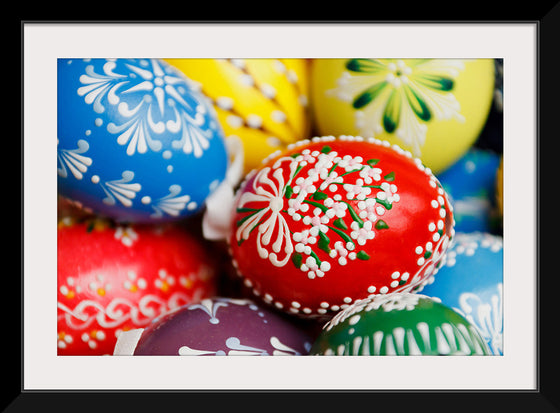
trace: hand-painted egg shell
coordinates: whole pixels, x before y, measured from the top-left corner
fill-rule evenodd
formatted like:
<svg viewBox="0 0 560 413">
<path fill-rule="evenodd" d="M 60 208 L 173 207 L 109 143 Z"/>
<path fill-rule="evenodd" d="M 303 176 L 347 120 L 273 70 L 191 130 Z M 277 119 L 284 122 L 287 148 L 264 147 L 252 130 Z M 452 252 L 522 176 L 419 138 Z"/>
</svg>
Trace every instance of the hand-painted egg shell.
<svg viewBox="0 0 560 413">
<path fill-rule="evenodd" d="M 324 326 L 310 351 L 310 355 L 377 355 L 490 355 L 489 349 L 477 330 L 463 317 L 448 307 L 430 298 L 420 294 L 404 293 L 397 293 L 384 296 L 380 295 L 359 301 L 339 313 Z"/>
<path fill-rule="evenodd" d="M 122 226 L 97 219 L 84 222 L 73 222 L 70 216 L 59 222 L 58 237 L 58 355 L 97 355 L 112 354 L 118 335 L 123 331 L 146 326 L 153 318 L 179 306 L 199 301 L 216 293 L 216 272 L 213 261 L 198 239 L 182 229 L 169 224 L 160 226 L 148 225 Z"/>
<path fill-rule="evenodd" d="M 432 173 L 408 153 L 386 142 L 358 137 L 319 137 L 292 145 L 288 150 L 270 158 L 261 168 L 248 175 L 236 195 L 229 244 L 233 262 L 238 274 L 255 295 L 284 311 L 305 317 L 328 316 L 354 301 L 368 296 L 412 289 L 432 273 L 445 253 L 453 231 L 452 210 L 444 190 Z"/>
<path fill-rule="evenodd" d="M 468 233 L 461 233 L 457 232 L 454 241 L 437 273 L 432 276 L 428 283 L 422 290 L 422 294 L 440 299 L 442 303 L 452 308 L 461 314 L 480 330 L 482 336 L 488 344 L 493 354 L 498 355 L 503 355 L 503 314 L 502 301 L 503 279 L 503 240 L 501 236 L 478 232 Z"/>
<path fill-rule="evenodd" d="M 461 159 L 443 172 L 437 175 L 438 179 L 449 196 L 453 207 L 455 222 L 455 231 L 460 232 L 470 232 L 477 231 L 490 232 L 496 225 L 496 218 L 494 208 L 496 174 L 500 161 L 500 156 L 492 151 L 475 148 L 471 148 Z"/>
<path fill-rule="evenodd" d="M 179 69 L 190 79 L 197 83 L 205 95 L 211 98 L 227 138 L 234 135 L 241 139 L 244 149 L 244 160 L 246 172 L 258 167 L 262 160 L 276 150 L 283 149 L 289 144 L 308 136 L 310 128 L 310 117 L 308 107 L 308 61 L 304 59 L 167 59 L 166 61 Z"/>
<path fill-rule="evenodd" d="M 350 134 L 387 140 L 409 151 L 435 173 L 440 172 L 459 159 L 476 140 L 485 124 L 492 103 L 494 86 L 494 63 L 491 59 L 315 59 L 311 63 L 310 77 L 311 81 L 310 92 L 314 118 L 319 134 L 327 135 Z"/>
<path fill-rule="evenodd" d="M 273 312 L 269 309 L 260 307 L 250 300 L 217 297 L 210 299 L 205 299 L 199 304 L 186 305 L 155 320 L 142 333 L 134 350 L 134 355 L 191 355 L 200 356 L 239 355 L 248 356 L 307 355 L 312 343 L 312 339 L 307 332 L 286 318 Z"/>
<path fill-rule="evenodd" d="M 187 80 L 179 71 L 161 60 L 147 59 L 58 59 L 58 189 L 60 194 L 77 202 L 99 214 L 121 222 L 143 222 L 168 221 L 193 215 L 201 210 L 207 197 L 224 179 L 228 164 L 224 136 L 215 113 L 207 98 L 192 89 Z"/>
</svg>

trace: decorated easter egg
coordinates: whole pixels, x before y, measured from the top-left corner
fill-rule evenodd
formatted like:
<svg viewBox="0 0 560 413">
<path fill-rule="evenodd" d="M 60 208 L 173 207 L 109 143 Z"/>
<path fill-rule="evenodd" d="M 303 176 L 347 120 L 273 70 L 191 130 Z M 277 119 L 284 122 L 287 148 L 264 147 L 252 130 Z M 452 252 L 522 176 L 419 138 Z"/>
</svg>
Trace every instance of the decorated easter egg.
<svg viewBox="0 0 560 413">
<path fill-rule="evenodd" d="M 121 222 L 148 222 L 173 220 L 193 215 L 201 210 L 206 199 L 225 178 L 229 162 L 223 133 L 212 106 L 203 95 L 195 91 L 180 72 L 163 61 L 152 59 L 58 59 L 58 192 L 99 214 Z"/>
<path fill-rule="evenodd" d="M 450 248 L 442 266 L 436 274 L 432 276 L 422 290 L 422 294 L 437 298 L 444 304 L 451 307 L 478 328 L 494 355 L 503 355 L 503 314 L 502 301 L 503 279 L 503 240 L 501 236 L 481 232 L 463 233 L 457 232 L 453 244 Z"/>
<path fill-rule="evenodd" d="M 157 318 L 147 328 L 134 330 L 121 334 L 115 348 L 114 355 L 153 355 L 208 356 L 250 356 L 307 355 L 312 343 L 312 338 L 303 327 L 269 309 L 260 307 L 249 299 L 236 298 L 216 297 L 202 300 L 199 304 L 186 305 Z"/>
<path fill-rule="evenodd" d="M 382 294 L 413 289 L 436 269 L 453 236 L 453 214 L 447 195 L 437 179 L 419 160 L 397 146 L 371 138 L 344 136 L 337 138 L 330 136 L 300 141 L 266 160 L 261 168 L 248 175 L 237 192 L 233 207 L 229 241 L 230 253 L 237 273 L 256 296 L 284 311 L 305 317 L 330 316 L 354 301 L 374 294 Z"/>
<path fill-rule="evenodd" d="M 424 295 L 409 293 L 398 293 L 387 295 L 379 295 L 356 302 L 349 307 L 341 311 L 326 324 L 314 343 L 310 352 L 311 355 L 371 355 L 375 356 L 386 355 L 433 355 L 490 355 L 489 349 L 476 328 L 462 316 L 448 307 Z"/>
<path fill-rule="evenodd" d="M 179 306 L 195 302 L 215 294 L 217 277 L 212 258 L 199 239 L 180 227 L 169 224 L 119 225 L 100 219 L 76 221 L 70 216 L 66 216 L 59 222 L 57 259 L 58 279 L 58 309 L 58 355 L 97 355 L 112 354 L 118 335 L 123 331 L 146 326 L 153 318 Z"/>
<path fill-rule="evenodd" d="M 168 63 L 180 69 L 188 78 L 197 83 L 202 92 L 211 99 L 226 136 L 238 136 L 243 143 L 245 171 L 258 167 L 262 160 L 273 152 L 299 139 L 307 137 L 310 129 L 310 118 L 308 108 L 308 61 L 304 59 L 166 59 Z"/>
<path fill-rule="evenodd" d="M 397 144 L 417 157 L 436 174 L 459 159 L 474 143 L 484 126 L 492 104 L 494 88 L 494 61 L 490 59 L 313 59 L 310 75 L 311 82 L 310 93 L 314 118 L 319 134 L 328 135 L 350 134 L 376 138 Z"/>
<path fill-rule="evenodd" d="M 489 232 L 496 227 L 495 198 L 496 173 L 500 162 L 500 156 L 492 151 L 473 147 L 457 162 L 443 172 L 437 175 L 438 179 L 449 196 L 454 209 L 455 228 L 456 232 L 467 232 L 480 231 Z"/>
</svg>

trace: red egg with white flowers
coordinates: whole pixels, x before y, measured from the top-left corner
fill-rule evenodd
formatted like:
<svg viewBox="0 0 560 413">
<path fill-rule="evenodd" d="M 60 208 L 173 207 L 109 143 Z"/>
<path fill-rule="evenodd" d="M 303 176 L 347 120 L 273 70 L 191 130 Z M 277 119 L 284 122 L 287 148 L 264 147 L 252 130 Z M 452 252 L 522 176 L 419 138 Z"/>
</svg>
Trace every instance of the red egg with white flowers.
<svg viewBox="0 0 560 413">
<path fill-rule="evenodd" d="M 195 303 L 216 293 L 217 270 L 210 256 L 197 235 L 178 225 L 125 225 L 95 218 L 79 220 L 66 216 L 59 219 L 58 234 L 57 355 L 112 355 L 119 334 L 124 331 L 147 326 L 155 318 L 170 310 L 186 304 Z"/>
<path fill-rule="evenodd" d="M 436 272 L 454 234 L 452 206 L 439 181 L 420 161 L 399 147 L 377 139 L 348 136 L 327 136 L 301 141 L 288 147 L 287 151 L 271 155 L 258 170 L 254 170 L 247 176 L 236 194 L 228 241 L 234 267 L 246 286 L 260 299 L 286 312 L 312 318 L 328 317 L 354 302 L 372 295 L 414 291 L 422 281 Z"/>
</svg>

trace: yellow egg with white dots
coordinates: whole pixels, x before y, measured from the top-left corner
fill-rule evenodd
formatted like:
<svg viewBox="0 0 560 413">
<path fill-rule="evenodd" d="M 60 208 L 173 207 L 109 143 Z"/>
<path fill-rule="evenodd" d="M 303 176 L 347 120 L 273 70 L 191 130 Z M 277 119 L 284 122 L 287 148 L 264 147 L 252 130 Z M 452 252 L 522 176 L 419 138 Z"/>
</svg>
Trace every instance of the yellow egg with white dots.
<svg viewBox="0 0 560 413">
<path fill-rule="evenodd" d="M 211 100 L 217 113 L 218 118 L 227 137 L 236 136 L 242 141 L 244 150 L 244 168 L 246 172 L 259 166 L 264 158 L 279 149 L 283 149 L 289 144 L 309 137 L 310 129 L 310 117 L 308 108 L 309 92 L 309 62 L 305 59 L 203 59 L 190 58 L 186 59 L 167 59 L 166 61 L 177 68 L 200 87 L 202 93 Z"/>
<path fill-rule="evenodd" d="M 441 172 L 458 160 L 474 143 L 485 125 L 492 104 L 495 78 L 493 59 L 357 59 L 316 59 L 312 61 L 310 72 L 310 95 L 315 125 L 320 135 L 357 135 L 386 140 L 409 151 L 435 173 Z"/>
</svg>

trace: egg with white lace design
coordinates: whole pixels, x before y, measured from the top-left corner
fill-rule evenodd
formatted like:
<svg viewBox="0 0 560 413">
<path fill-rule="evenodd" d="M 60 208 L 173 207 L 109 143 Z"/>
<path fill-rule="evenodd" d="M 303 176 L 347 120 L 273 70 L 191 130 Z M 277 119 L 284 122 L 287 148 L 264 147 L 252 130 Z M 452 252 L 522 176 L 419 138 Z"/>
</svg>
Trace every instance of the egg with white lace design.
<svg viewBox="0 0 560 413">
<path fill-rule="evenodd" d="M 483 337 L 494 355 L 503 355 L 503 245 L 503 240 L 502 236 L 482 232 L 464 233 L 457 232 L 454 243 L 450 248 L 439 271 L 428 280 L 420 293 L 440 299 L 443 304 L 451 307 L 465 317 L 480 330 Z"/>
<path fill-rule="evenodd" d="M 326 324 L 314 343 L 310 355 L 335 356 L 394 356 L 425 355 L 429 356 L 458 355 L 469 356 L 490 354 L 488 347 L 477 329 L 461 315 L 434 299 L 420 294 L 404 293 L 396 293 L 385 296 L 381 295 L 358 301 L 339 313 Z"/>
<path fill-rule="evenodd" d="M 137 329 L 121 334 L 115 347 L 114 356 L 125 355 L 218 356 L 287 356 L 307 355 L 311 346 L 312 340 L 311 336 L 304 327 L 285 317 L 244 298 L 216 297 L 202 300 L 200 303 L 183 306 L 157 318 L 146 329 Z"/>
<path fill-rule="evenodd" d="M 412 291 L 431 274 L 436 271 L 453 235 L 453 211 L 446 194 L 435 176 L 408 152 L 386 141 L 352 136 L 324 136 L 298 142 L 266 159 L 260 168 L 247 175 L 236 195 L 231 212 L 228 242 L 233 265 L 244 286 L 259 299 L 280 310 L 306 318 L 327 318 L 357 300 L 376 294 L 385 294 L 402 291 Z"/>
<path fill-rule="evenodd" d="M 120 222 L 155 222 L 168 221 L 191 216 L 201 211 L 208 196 L 224 181 L 229 162 L 224 135 L 213 108 L 204 95 L 194 90 L 186 77 L 162 60 L 152 59 L 59 59 L 57 68 L 58 84 L 58 121 L 57 142 L 59 194 L 95 212 Z"/>
</svg>

